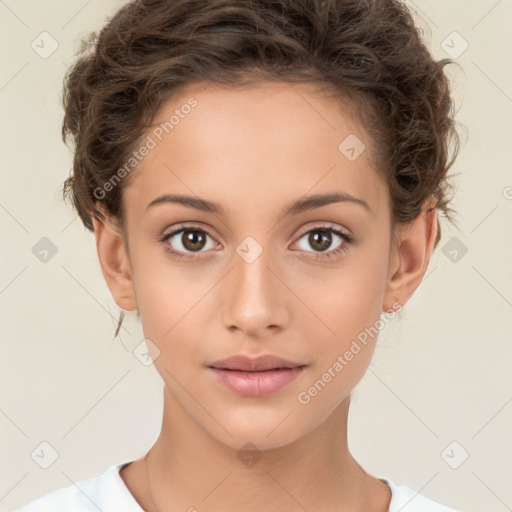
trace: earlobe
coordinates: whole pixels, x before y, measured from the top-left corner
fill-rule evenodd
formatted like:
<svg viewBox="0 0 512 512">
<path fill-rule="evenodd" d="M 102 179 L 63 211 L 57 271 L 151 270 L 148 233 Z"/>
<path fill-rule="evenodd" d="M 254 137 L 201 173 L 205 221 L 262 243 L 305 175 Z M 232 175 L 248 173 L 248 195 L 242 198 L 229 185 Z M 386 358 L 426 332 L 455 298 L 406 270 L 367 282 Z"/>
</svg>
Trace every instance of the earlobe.
<svg viewBox="0 0 512 512">
<path fill-rule="evenodd" d="M 129 259 L 124 244 L 122 234 L 108 216 L 104 214 L 104 220 L 97 219 L 93 215 L 92 219 L 96 241 L 96 245 L 99 261 L 104 278 L 115 302 L 122 309 L 126 311 L 138 310 L 137 309 Z"/>
<path fill-rule="evenodd" d="M 413 220 L 399 228 L 396 242 L 391 251 L 390 263 L 388 271 L 388 279 L 383 304 L 383 311 L 394 309 L 390 306 L 397 301 L 403 308 L 421 282 L 429 264 L 437 234 L 437 211 L 431 200 L 425 201 L 420 214 Z"/>
</svg>

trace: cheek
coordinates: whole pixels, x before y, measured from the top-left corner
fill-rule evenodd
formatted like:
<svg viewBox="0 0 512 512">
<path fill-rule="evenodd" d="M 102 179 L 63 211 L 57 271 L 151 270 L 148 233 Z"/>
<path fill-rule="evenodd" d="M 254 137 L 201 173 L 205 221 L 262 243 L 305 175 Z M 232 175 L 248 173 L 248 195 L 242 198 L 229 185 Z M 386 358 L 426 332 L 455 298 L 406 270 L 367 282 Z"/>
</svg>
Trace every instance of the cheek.
<svg viewBox="0 0 512 512">
<path fill-rule="evenodd" d="M 162 248 L 163 255 L 142 257 L 142 252 L 132 258 L 134 271 L 133 279 L 142 328 L 145 337 L 150 339 L 161 351 L 154 365 L 160 374 L 164 366 L 170 370 L 176 367 L 176 361 L 188 361 L 192 364 L 202 364 L 201 348 L 204 352 L 205 325 L 215 305 L 212 299 L 216 276 L 192 265 L 182 267 L 170 262 Z"/>
<path fill-rule="evenodd" d="M 191 263 L 180 263 L 173 259 L 165 250 L 163 244 L 141 240 L 135 242 L 132 256 L 133 274 L 132 278 L 137 299 L 138 308 L 141 313 L 141 319 L 145 318 L 154 328 L 165 329 L 162 334 L 190 309 L 194 300 L 197 302 L 202 295 L 207 292 L 209 286 L 205 281 L 209 276 L 198 267 Z"/>
<path fill-rule="evenodd" d="M 190 338 L 200 331 L 205 319 L 206 313 L 204 309 L 210 303 L 206 298 L 212 286 L 204 281 L 193 281 L 187 277 L 174 275 L 167 278 L 159 274 L 155 280 L 149 274 L 138 288 L 137 297 L 142 326 L 147 337 L 153 337 L 160 343 L 167 345 L 172 345 L 173 341 L 184 336 Z"/>
<path fill-rule="evenodd" d="M 376 251 L 353 255 L 337 268 L 307 273 L 307 270 L 301 279 L 302 285 L 298 294 L 316 315 L 312 315 L 308 310 L 306 326 L 308 330 L 315 329 L 325 339 L 331 339 L 333 344 L 343 343 L 357 336 L 362 330 L 374 324 L 381 314 L 382 301 L 384 296 L 387 272 L 387 257 L 382 257 Z"/>
<path fill-rule="evenodd" d="M 371 361 L 379 334 L 379 326 L 380 310 L 377 306 L 372 286 L 364 287 L 354 272 L 353 284 L 349 278 L 342 280 L 344 287 L 326 292 L 319 309 L 324 312 L 322 320 L 329 329 L 318 322 L 305 322 L 302 331 L 307 332 L 306 337 L 310 340 L 309 347 L 311 359 L 314 363 L 311 368 L 311 375 L 298 398 L 301 404 L 313 402 L 316 404 L 313 408 L 321 407 L 331 411 L 338 406 L 341 400 L 348 396 L 366 372 Z M 329 294 L 332 300 L 327 299 Z"/>
<path fill-rule="evenodd" d="M 309 339 L 313 340 L 311 358 L 316 361 L 315 376 L 325 381 L 337 382 L 331 388 L 347 387 L 347 393 L 363 375 L 369 364 L 378 338 L 382 303 L 385 289 L 387 270 L 387 256 L 381 257 L 382 253 L 374 248 L 348 260 L 336 270 L 327 274 L 322 278 L 317 275 L 315 279 L 307 280 L 307 287 L 317 290 L 315 294 L 310 293 L 305 301 L 317 315 L 305 315 L 301 329 L 306 332 Z M 330 370 L 330 375 L 323 375 Z M 339 378 L 332 378 L 333 373 Z"/>
</svg>

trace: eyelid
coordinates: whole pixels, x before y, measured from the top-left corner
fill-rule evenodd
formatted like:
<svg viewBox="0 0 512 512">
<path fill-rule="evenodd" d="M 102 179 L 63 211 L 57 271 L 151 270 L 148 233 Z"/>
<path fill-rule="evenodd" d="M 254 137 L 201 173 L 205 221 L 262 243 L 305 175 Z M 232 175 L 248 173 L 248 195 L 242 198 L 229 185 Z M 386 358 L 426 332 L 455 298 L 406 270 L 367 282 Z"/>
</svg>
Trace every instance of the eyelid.
<svg viewBox="0 0 512 512">
<path fill-rule="evenodd" d="M 344 236 L 352 242 L 353 241 L 353 237 L 350 232 L 350 231 L 340 226 L 328 222 L 324 225 L 314 225 L 304 228 L 300 233 L 299 237 L 300 239 L 303 235 L 312 231 L 323 229 L 337 231 L 341 232 Z"/>
</svg>

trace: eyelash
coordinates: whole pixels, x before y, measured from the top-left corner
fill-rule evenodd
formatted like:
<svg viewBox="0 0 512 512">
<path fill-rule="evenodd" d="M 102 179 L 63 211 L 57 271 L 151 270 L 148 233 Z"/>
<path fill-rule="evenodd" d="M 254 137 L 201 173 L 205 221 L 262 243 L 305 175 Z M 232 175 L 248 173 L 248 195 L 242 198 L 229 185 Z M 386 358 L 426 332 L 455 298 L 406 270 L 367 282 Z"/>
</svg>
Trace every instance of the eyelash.
<svg viewBox="0 0 512 512">
<path fill-rule="evenodd" d="M 347 245 L 353 244 L 354 240 L 352 236 L 345 232 L 340 230 L 334 226 L 330 225 L 328 226 L 318 226 L 302 233 L 298 240 L 300 240 L 303 236 L 312 232 L 326 230 L 339 236 L 344 242 L 337 248 L 329 252 L 316 252 L 314 259 L 319 260 L 325 259 L 329 260 L 348 250 Z M 193 226 L 179 225 L 175 230 L 158 238 L 158 241 L 164 245 L 164 249 L 174 257 L 178 259 L 184 258 L 193 260 L 199 257 L 200 252 L 193 255 L 180 252 L 171 248 L 171 246 L 166 242 L 176 234 L 187 231 L 198 232 L 205 234 L 211 238 L 213 238 L 208 231 L 198 226 Z"/>
</svg>

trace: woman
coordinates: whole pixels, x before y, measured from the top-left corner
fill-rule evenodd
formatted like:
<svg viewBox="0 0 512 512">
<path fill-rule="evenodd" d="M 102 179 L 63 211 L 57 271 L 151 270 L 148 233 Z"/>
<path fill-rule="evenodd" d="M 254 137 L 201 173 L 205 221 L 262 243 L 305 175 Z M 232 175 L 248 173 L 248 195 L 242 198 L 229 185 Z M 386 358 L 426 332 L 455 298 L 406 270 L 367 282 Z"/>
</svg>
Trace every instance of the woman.
<svg viewBox="0 0 512 512">
<path fill-rule="evenodd" d="M 117 511 L 309 511 L 322 512 L 453 511 L 407 487 L 367 473 L 351 455 L 346 438 L 350 394 L 369 366 L 384 315 L 393 315 L 405 305 L 420 283 L 440 237 L 438 211 L 450 218 L 447 173 L 455 157 L 448 159 L 450 139 L 457 143 L 449 85 L 442 69 L 450 60 L 435 62 L 422 42 L 408 9 L 398 1 L 139 0 L 125 4 L 90 42 L 67 76 L 65 84 L 63 137 L 72 136 L 75 146 L 74 168 L 64 187 L 85 226 L 94 232 L 102 273 L 119 308 L 139 313 L 149 354 L 164 383 L 164 410 L 161 434 L 145 456 L 113 466 L 99 476 L 56 491 L 20 509 L 24 512 L 55 509 Z"/>
</svg>

